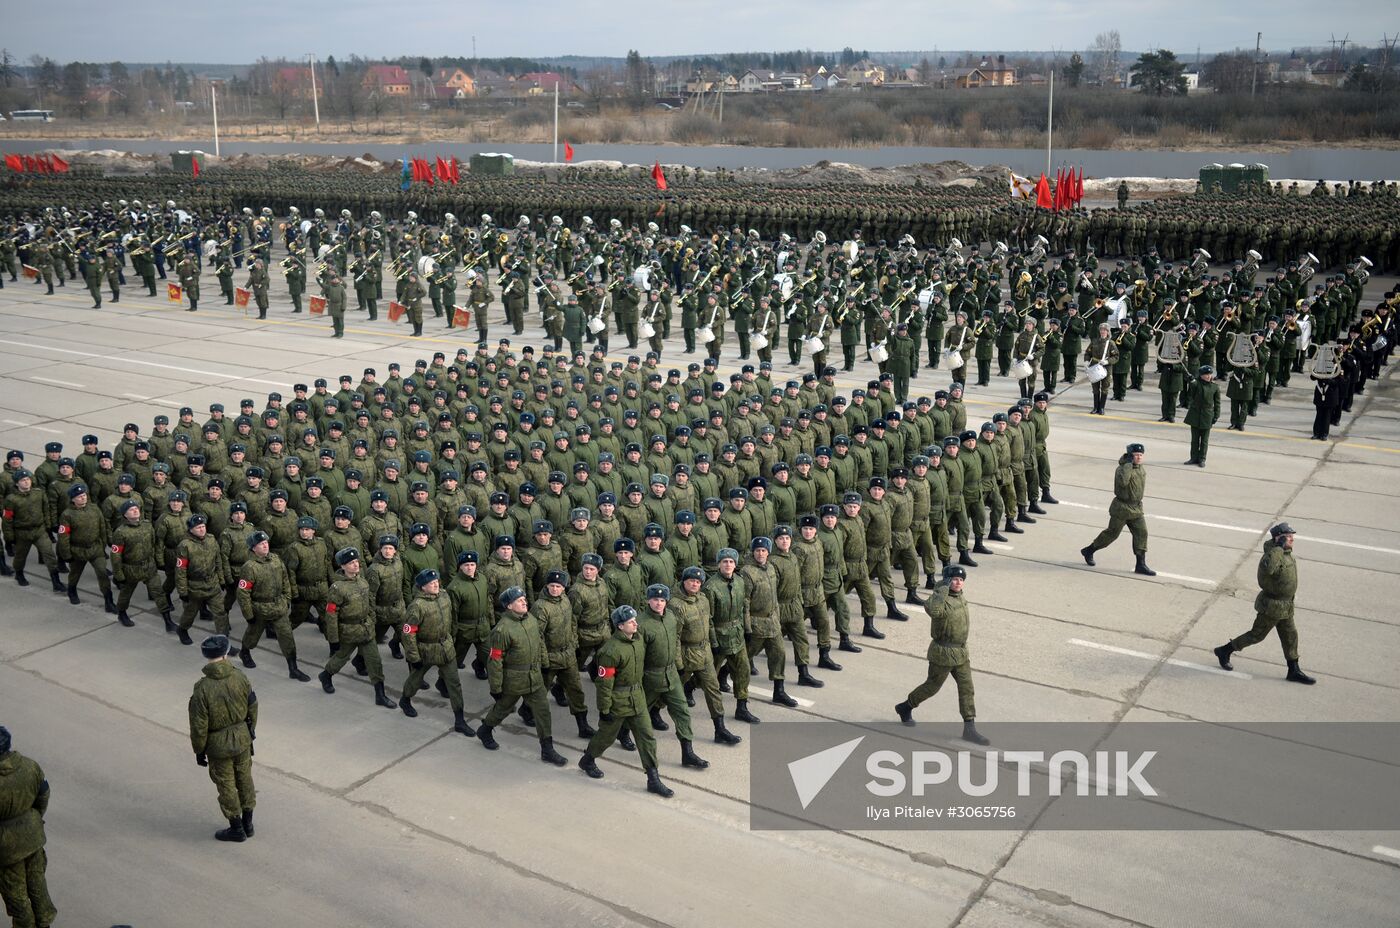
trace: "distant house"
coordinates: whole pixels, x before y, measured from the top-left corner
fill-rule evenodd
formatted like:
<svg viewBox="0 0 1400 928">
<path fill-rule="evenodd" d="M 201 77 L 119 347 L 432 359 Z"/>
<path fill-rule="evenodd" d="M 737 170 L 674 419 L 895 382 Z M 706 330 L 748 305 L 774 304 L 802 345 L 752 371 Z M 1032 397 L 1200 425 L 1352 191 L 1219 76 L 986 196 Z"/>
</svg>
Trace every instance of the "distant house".
<svg viewBox="0 0 1400 928">
<path fill-rule="evenodd" d="M 274 89 L 280 93 L 288 93 L 293 97 L 299 99 L 310 99 L 312 95 L 312 73 L 310 67 L 279 67 L 273 77 Z"/>
<path fill-rule="evenodd" d="M 810 80 L 810 85 L 813 90 L 820 91 L 831 89 L 834 90 L 846 85 L 846 81 L 840 74 L 833 72 L 825 72 L 823 71 L 812 76 Z"/>
<path fill-rule="evenodd" d="M 761 74 L 752 70 L 747 70 L 740 78 L 738 84 L 738 91 L 744 93 L 753 93 L 762 91 L 765 81 L 773 79 L 771 72 L 765 72 Z"/>
<path fill-rule="evenodd" d="M 727 92 L 738 92 L 740 88 L 740 79 L 730 74 L 710 73 L 695 73 L 685 84 L 685 93 L 705 93 L 722 91 Z"/>
<path fill-rule="evenodd" d="M 363 81 L 364 88 L 372 92 L 378 92 L 388 96 L 401 96 L 406 97 L 410 95 L 412 86 L 410 78 L 405 69 L 397 65 L 371 65 L 367 68 Z"/>
<path fill-rule="evenodd" d="M 852 86 L 868 85 L 872 86 L 882 84 L 886 81 L 886 72 L 883 66 L 876 65 L 868 61 L 865 61 L 848 67 L 845 76 L 846 82 Z"/>
<path fill-rule="evenodd" d="M 448 87 L 459 92 L 454 96 L 458 98 L 476 95 L 475 80 L 460 68 L 438 68 L 434 76 L 433 81 L 435 87 Z"/>
<path fill-rule="evenodd" d="M 800 72 L 784 72 L 776 75 L 774 79 L 780 83 L 782 89 L 789 90 L 805 89 L 809 86 L 807 75 Z"/>
<path fill-rule="evenodd" d="M 1187 92 L 1192 93 L 1198 91 L 1200 87 L 1200 73 L 1197 71 L 1185 71 L 1182 76 L 1186 81 Z"/>
<path fill-rule="evenodd" d="M 981 74 L 981 82 L 976 86 L 1013 86 L 1016 82 L 1016 68 L 1006 66 L 1005 55 L 998 55 L 995 61 L 985 58 L 980 60 L 975 70 Z"/>
<path fill-rule="evenodd" d="M 1313 83 L 1312 66 L 1306 60 L 1299 58 L 1291 58 L 1278 65 L 1277 80 L 1288 83 Z"/>
<path fill-rule="evenodd" d="M 561 93 L 567 93 L 571 86 L 570 82 L 558 72 L 528 72 L 518 76 L 514 80 L 515 92 L 519 94 L 533 95 L 552 94 L 557 86 Z"/>
<path fill-rule="evenodd" d="M 1311 64 L 1311 82 L 1331 87 L 1339 87 L 1346 79 L 1349 69 L 1337 59 L 1323 59 Z"/>
</svg>

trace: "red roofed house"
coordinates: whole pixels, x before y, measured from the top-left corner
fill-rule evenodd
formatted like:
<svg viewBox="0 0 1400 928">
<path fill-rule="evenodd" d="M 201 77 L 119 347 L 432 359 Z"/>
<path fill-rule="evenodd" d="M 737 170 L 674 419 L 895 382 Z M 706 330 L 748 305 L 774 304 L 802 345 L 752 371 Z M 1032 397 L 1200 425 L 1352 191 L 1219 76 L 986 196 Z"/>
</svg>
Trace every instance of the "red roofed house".
<svg viewBox="0 0 1400 928">
<path fill-rule="evenodd" d="M 476 92 L 475 83 L 472 77 L 460 68 L 439 68 L 436 72 L 433 81 L 439 97 L 443 96 L 442 87 L 450 88 L 455 92 L 447 95 L 457 97 L 474 96 Z"/>
<path fill-rule="evenodd" d="M 274 87 L 288 91 L 294 97 L 299 98 L 310 99 L 312 95 L 311 82 L 311 71 L 309 67 L 300 67 L 291 66 L 278 68 L 273 78 Z"/>
<path fill-rule="evenodd" d="M 367 68 L 363 82 L 366 89 L 373 91 L 377 90 L 388 96 L 409 96 L 411 92 L 411 83 L 408 73 L 401 67 L 397 65 L 372 65 Z"/>
<path fill-rule="evenodd" d="M 569 82 L 563 76 L 556 72 L 529 72 L 516 77 L 516 92 L 534 95 L 553 92 L 557 84 L 561 93 L 566 93 L 569 88 Z"/>
</svg>

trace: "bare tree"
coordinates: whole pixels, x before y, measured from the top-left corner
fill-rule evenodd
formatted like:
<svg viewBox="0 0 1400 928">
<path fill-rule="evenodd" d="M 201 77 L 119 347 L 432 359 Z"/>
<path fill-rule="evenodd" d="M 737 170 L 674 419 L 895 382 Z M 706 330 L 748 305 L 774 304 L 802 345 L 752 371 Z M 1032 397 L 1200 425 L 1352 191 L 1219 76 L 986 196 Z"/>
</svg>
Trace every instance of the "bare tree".
<svg viewBox="0 0 1400 928">
<path fill-rule="evenodd" d="M 1119 72 L 1119 61 L 1122 49 L 1120 32 L 1114 29 L 1098 34 L 1089 49 L 1092 75 L 1095 81 L 1103 83 L 1115 80 Z"/>
</svg>

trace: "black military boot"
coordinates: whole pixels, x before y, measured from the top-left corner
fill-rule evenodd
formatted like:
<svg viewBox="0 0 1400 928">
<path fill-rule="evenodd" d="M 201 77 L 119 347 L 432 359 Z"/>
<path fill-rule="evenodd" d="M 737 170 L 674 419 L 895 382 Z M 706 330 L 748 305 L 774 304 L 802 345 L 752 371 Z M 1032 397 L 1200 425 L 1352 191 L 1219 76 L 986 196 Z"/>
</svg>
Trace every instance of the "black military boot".
<svg viewBox="0 0 1400 928">
<path fill-rule="evenodd" d="M 596 760 L 589 754 L 586 751 L 577 762 L 577 766 L 591 778 L 596 779 L 600 779 L 604 777 L 604 773 L 596 764 Z"/>
<path fill-rule="evenodd" d="M 772 703 L 781 705 L 792 708 L 798 707 L 797 701 L 786 693 L 783 680 L 772 681 L 773 687 Z"/>
<path fill-rule="evenodd" d="M 244 809 L 242 812 L 242 821 L 244 833 L 247 838 L 252 838 L 254 835 L 253 819 L 254 809 Z"/>
<path fill-rule="evenodd" d="M 1038 522 L 1027 513 L 1027 507 L 1021 505 L 1018 509 L 1018 513 L 1015 521 L 1019 523 L 1028 524 L 1035 524 Z"/>
<path fill-rule="evenodd" d="M 825 686 L 823 682 L 811 676 L 808 670 L 808 665 L 804 664 L 797 665 L 798 672 L 797 685 L 818 688 Z"/>
<path fill-rule="evenodd" d="M 391 640 L 389 644 L 389 649 L 392 657 L 396 659 L 403 659 L 403 654 L 400 644 L 396 641 Z"/>
<path fill-rule="evenodd" d="M 725 724 L 724 717 L 721 715 L 712 716 L 714 727 L 714 742 L 727 745 L 736 745 L 742 742 L 741 737 L 736 735 L 729 731 Z"/>
<path fill-rule="evenodd" d="M 288 670 L 289 678 L 299 682 L 309 682 L 310 677 L 298 668 L 295 654 L 286 658 Z"/>
<path fill-rule="evenodd" d="M 567 765 L 567 760 L 555 750 L 552 737 L 548 737 L 540 739 L 540 757 L 543 762 L 559 767 Z"/>
<path fill-rule="evenodd" d="M 176 626 L 173 620 L 173 612 L 169 609 L 161 611 L 161 616 L 166 633 L 174 633 L 176 630 Z"/>
<path fill-rule="evenodd" d="M 623 749 L 627 751 L 636 751 L 636 746 L 629 729 L 624 728 L 620 730 L 617 740 L 618 745 Z"/>
<path fill-rule="evenodd" d="M 103 593 L 104 605 L 104 611 L 114 615 L 118 613 L 113 595 L 110 589 Z"/>
<path fill-rule="evenodd" d="M 974 545 L 972 549 L 973 553 L 984 555 L 990 555 L 994 553 L 984 545 L 984 536 L 980 535 L 976 535 Z M 996 540 L 997 536 L 993 533 L 992 539 Z"/>
<path fill-rule="evenodd" d="M 252 669 L 257 666 L 252 653 L 252 649 L 244 648 L 240 654 L 240 659 L 244 667 Z"/>
<path fill-rule="evenodd" d="M 135 623 L 129 616 L 127 610 L 122 609 L 118 613 L 118 620 L 121 625 L 125 627 L 133 627 Z"/>
<path fill-rule="evenodd" d="M 236 842 L 240 843 L 245 841 L 247 836 L 244 829 L 242 817 L 239 816 L 228 819 L 230 826 L 226 829 L 221 829 L 215 833 L 216 840 L 227 842 Z"/>
<path fill-rule="evenodd" d="M 841 633 L 839 637 L 838 650 L 850 653 L 859 653 L 864 649 L 854 643 L 848 633 Z"/>
<path fill-rule="evenodd" d="M 1147 576 L 1155 576 L 1156 572 L 1150 569 L 1146 563 L 1145 558 L 1145 552 L 1136 553 L 1136 558 L 1135 573 Z"/>
<path fill-rule="evenodd" d="M 51 569 L 50 574 L 52 589 L 54 593 L 62 594 L 66 592 L 66 585 L 60 580 L 59 573 Z"/>
<path fill-rule="evenodd" d="M 14 574 L 17 584 L 22 587 L 28 587 L 30 584 L 22 568 L 14 569 Z"/>
<path fill-rule="evenodd" d="M 670 798 L 674 795 L 673 791 L 662 782 L 656 768 L 651 768 L 646 771 L 647 781 L 647 791 L 663 798 Z"/>
<path fill-rule="evenodd" d="M 748 708 L 748 699 L 738 699 L 734 716 L 736 720 L 745 722 L 749 724 L 758 724 L 761 720 L 750 712 Z"/>
<path fill-rule="evenodd" d="M 887 609 L 887 617 L 892 620 L 899 621 L 908 621 L 908 616 L 900 611 L 893 598 L 887 598 L 885 602 Z"/>
<path fill-rule="evenodd" d="M 388 698 L 385 692 L 384 684 L 382 681 L 373 684 L 375 696 L 375 704 L 379 706 L 391 709 L 395 708 L 395 704 L 392 700 Z"/>
<path fill-rule="evenodd" d="M 567 698 L 562 683 L 556 680 L 552 686 L 550 692 L 558 706 L 563 707 L 567 707 L 568 703 Z"/>
<path fill-rule="evenodd" d="M 959 555 L 957 563 L 962 566 L 967 567 L 978 567 L 977 563 L 970 555 L 968 549 L 959 549 Z"/>
<path fill-rule="evenodd" d="M 487 750 L 496 751 L 499 747 L 498 742 L 494 739 L 493 732 L 493 726 L 482 724 L 477 727 L 476 736 Z"/>
<path fill-rule="evenodd" d="M 534 727 L 536 722 L 532 709 L 526 704 L 522 702 L 518 714 L 523 724 L 529 727 Z"/>
<path fill-rule="evenodd" d="M 842 671 L 842 666 L 834 661 L 830 655 L 830 647 L 819 648 L 819 658 L 818 667 L 825 670 L 838 671 Z"/>
<path fill-rule="evenodd" d="M 479 656 L 474 658 L 471 664 L 472 669 L 475 676 L 478 680 L 487 680 L 488 674 L 485 666 Z"/>
<path fill-rule="evenodd" d="M 1028 512 L 1038 515 L 1046 515 L 1047 511 L 1040 506 L 1038 501 L 1032 500 L 1027 508 Z"/>
<path fill-rule="evenodd" d="M 407 694 L 403 694 L 397 704 L 405 716 L 412 718 L 417 717 L 418 713 L 412 702 L 411 696 Z"/>
<path fill-rule="evenodd" d="M 80 599 L 78 595 L 76 584 L 72 583 L 69 583 L 66 589 L 69 602 L 75 605 L 80 604 Z"/>
<path fill-rule="evenodd" d="M 864 625 L 862 635 L 877 639 L 882 639 L 886 636 L 876 628 L 874 622 L 874 616 L 864 618 Z"/>
<path fill-rule="evenodd" d="M 179 641 L 183 645 L 192 645 L 193 641 L 187 630 L 178 626 L 176 632 Z"/>
<path fill-rule="evenodd" d="M 963 731 L 961 736 L 963 740 L 976 744 L 985 746 L 990 744 L 990 740 L 978 732 L 975 725 L 975 720 L 971 719 L 965 719 L 964 724 Z"/>
<path fill-rule="evenodd" d="M 1233 667 L 1229 656 L 1236 650 L 1232 642 L 1226 642 L 1225 644 L 1212 650 L 1215 655 L 1221 668 L 1228 671 L 1232 671 Z"/>
<path fill-rule="evenodd" d="M 1023 534 L 1024 530 L 1017 525 L 1014 516 L 1006 515 L 1003 531 L 1012 534 Z M 994 532 L 991 539 L 1005 541 L 1005 539 L 997 539 Z"/>
<path fill-rule="evenodd" d="M 684 684 L 684 692 L 688 707 L 693 708 L 696 704 L 694 693 L 695 685 L 693 681 L 689 681 Z"/>
<path fill-rule="evenodd" d="M 439 675 L 435 685 L 436 690 L 439 695 L 444 698 L 448 698 L 448 691 L 444 679 Z"/>
<path fill-rule="evenodd" d="M 707 769 L 710 763 L 694 753 L 693 742 L 686 740 L 681 740 L 681 746 L 682 750 L 681 761 L 683 767 L 687 767 L 695 769 Z"/>
<path fill-rule="evenodd" d="M 659 708 L 652 708 L 650 711 L 650 717 L 652 728 L 656 731 L 667 731 L 670 727 L 661 716 Z"/>
<path fill-rule="evenodd" d="M 1092 567 L 1096 565 L 1094 558 L 1095 549 L 1090 546 L 1083 547 L 1079 552 L 1084 559 L 1087 565 Z"/>
<path fill-rule="evenodd" d="M 12 576 L 14 572 L 8 564 L 2 549 L 0 549 L 0 577 L 7 577 Z"/>
<path fill-rule="evenodd" d="M 727 664 L 718 669 L 717 677 L 719 690 L 722 693 L 727 693 L 731 691 L 731 687 L 728 681 L 729 671 Z"/>
<path fill-rule="evenodd" d="M 592 737 L 596 734 L 596 730 L 589 724 L 587 712 L 575 713 L 578 737 L 584 739 L 588 739 Z"/>
<path fill-rule="evenodd" d="M 753 655 L 749 655 L 748 659 L 749 667 L 749 673 L 750 677 L 756 676 L 758 672 Z"/>
<path fill-rule="evenodd" d="M 332 680 L 332 675 L 324 669 L 317 676 L 323 690 L 326 694 L 333 694 L 335 690 Z"/>
<path fill-rule="evenodd" d="M 894 709 L 899 717 L 903 725 L 912 727 L 916 724 L 912 715 L 912 707 L 909 702 L 904 701 L 895 705 Z"/>
<path fill-rule="evenodd" d="M 367 675 L 368 671 L 364 658 L 361 655 L 358 654 L 352 659 L 351 664 L 356 673 L 361 676 Z"/>
<path fill-rule="evenodd" d="M 910 588 L 907 592 L 905 603 L 917 606 L 924 606 L 924 600 L 920 597 L 915 589 Z M 932 584 L 928 587 L 932 590 Z"/>
<path fill-rule="evenodd" d="M 1297 660 L 1287 660 L 1288 671 L 1286 677 L 1286 681 L 1310 685 L 1315 684 L 1315 678 L 1304 673 L 1301 669 Z"/>
</svg>

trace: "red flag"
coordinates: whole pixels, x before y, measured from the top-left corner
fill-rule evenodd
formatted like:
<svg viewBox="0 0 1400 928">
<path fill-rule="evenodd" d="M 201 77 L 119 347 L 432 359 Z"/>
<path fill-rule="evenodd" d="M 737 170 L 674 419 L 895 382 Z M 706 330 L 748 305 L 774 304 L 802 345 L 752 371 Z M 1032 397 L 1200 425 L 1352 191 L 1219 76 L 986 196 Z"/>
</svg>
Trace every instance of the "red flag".
<svg viewBox="0 0 1400 928">
<path fill-rule="evenodd" d="M 422 170 L 425 182 L 431 186 L 435 183 L 432 167 L 426 159 L 423 159 L 422 164 Z"/>
<path fill-rule="evenodd" d="M 33 156 L 25 155 L 23 157 L 24 170 L 28 172 L 34 172 L 38 170 L 36 160 Z"/>
<path fill-rule="evenodd" d="M 571 163 L 574 155 L 574 149 L 568 142 L 564 142 L 564 163 Z"/>
<path fill-rule="evenodd" d="M 651 175 L 655 183 L 658 190 L 663 191 L 668 189 L 667 181 L 658 160 L 654 165 Z"/>
<path fill-rule="evenodd" d="M 1084 195 L 1083 170 L 1081 165 L 1077 172 L 1077 178 L 1075 184 L 1075 204 L 1082 202 Z"/>
<path fill-rule="evenodd" d="M 325 297 L 312 295 L 310 298 L 310 312 L 313 314 L 324 314 L 327 302 Z"/>
<path fill-rule="evenodd" d="M 196 177 L 200 176 L 200 171 L 201 171 L 199 159 L 196 157 L 191 158 L 192 168 L 192 176 Z"/>
<path fill-rule="evenodd" d="M 25 168 L 23 160 L 18 154 L 6 154 L 4 160 L 8 169 L 17 172 L 24 172 Z"/>
<path fill-rule="evenodd" d="M 1066 176 L 1064 168 L 1057 170 L 1054 193 L 1054 209 L 1057 211 L 1068 207 L 1068 196 L 1069 192 L 1066 180 Z"/>
<path fill-rule="evenodd" d="M 454 156 L 451 160 L 451 178 L 454 185 L 460 183 L 460 173 L 459 169 L 460 165 L 459 161 Z"/>
<path fill-rule="evenodd" d="M 1053 200 L 1051 195 L 1049 183 L 1043 171 L 1036 185 L 1036 203 L 1037 207 L 1047 209 L 1053 208 Z"/>
<path fill-rule="evenodd" d="M 53 155 L 49 157 L 54 170 L 59 173 L 68 173 L 70 164 L 57 155 Z"/>
<path fill-rule="evenodd" d="M 436 168 L 437 178 L 442 181 L 447 182 L 450 178 L 450 169 L 446 161 L 438 155 L 436 158 Z"/>
</svg>

